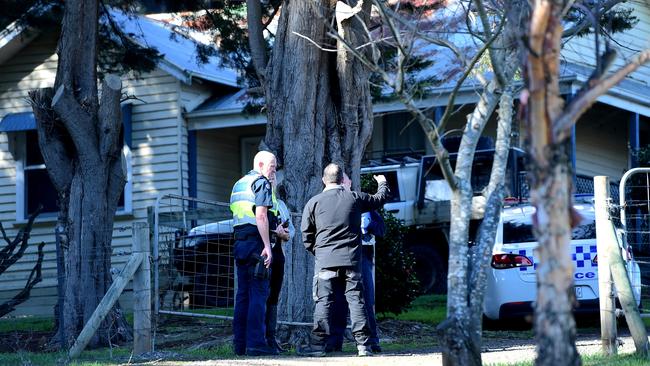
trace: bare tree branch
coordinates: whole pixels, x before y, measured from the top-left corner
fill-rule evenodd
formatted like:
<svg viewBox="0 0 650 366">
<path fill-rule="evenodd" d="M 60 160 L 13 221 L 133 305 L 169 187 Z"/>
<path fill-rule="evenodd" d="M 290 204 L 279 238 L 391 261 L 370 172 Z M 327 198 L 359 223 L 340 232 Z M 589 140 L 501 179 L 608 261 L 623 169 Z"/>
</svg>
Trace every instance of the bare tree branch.
<svg viewBox="0 0 650 366">
<path fill-rule="evenodd" d="M 570 137 L 572 127 L 580 116 L 595 102 L 597 98 L 605 93 L 621 81 L 628 75 L 644 64 L 650 61 L 650 49 L 646 49 L 640 53 L 630 62 L 609 76 L 600 80 L 590 89 L 572 101 L 557 121 L 553 127 L 553 132 L 556 137 L 556 141 L 560 142 Z"/>
<path fill-rule="evenodd" d="M 0 305 L 0 318 L 16 309 L 14 308 L 28 299 L 32 288 L 42 280 L 41 269 L 44 256 L 43 248 L 46 243 L 41 242 L 38 247 L 38 254 L 37 261 L 28 278 L 25 287 L 11 299 Z"/>
<path fill-rule="evenodd" d="M 5 272 L 7 268 L 14 264 L 17 260 L 21 258 L 28 246 L 28 241 L 33 224 L 34 221 L 41 211 L 43 207 L 39 206 L 36 211 L 30 214 L 27 224 L 19 230 L 14 240 L 5 248 L 0 253 L 0 274 Z M 13 252 L 19 243 L 22 243 L 18 251 L 14 254 Z M 0 222 L 0 226 L 4 236 L 4 229 Z"/>
<path fill-rule="evenodd" d="M 483 4 L 482 0 L 473 0 L 476 5 L 477 10 L 483 27 L 484 38 L 487 40 L 494 39 L 491 30 L 491 26 L 488 19 L 487 13 Z M 501 62 L 497 62 L 495 52 L 491 47 L 488 53 L 491 61 L 491 65 L 493 69 L 499 85 L 501 87 L 505 86 L 507 82 L 505 75 L 502 69 Z M 499 27 L 502 27 L 505 20 L 505 15 L 502 15 Z M 486 40 L 486 45 L 488 43 Z M 490 44 L 493 42 L 489 42 Z"/>
<path fill-rule="evenodd" d="M 502 32 L 505 19 L 502 19 L 498 29 L 486 43 L 481 48 L 468 64 L 465 66 L 465 70 L 461 77 L 457 82 L 450 94 L 445 111 L 438 124 L 440 130 L 444 130 L 446 124 L 451 116 L 455 103 L 455 99 L 466 78 L 472 73 L 475 65 L 492 44 Z"/>
<path fill-rule="evenodd" d="M 593 22 L 590 18 L 590 15 L 593 17 L 594 9 L 588 9 L 584 8 L 586 9 L 581 9 L 586 16 L 579 22 L 575 24 L 571 27 L 565 30 L 562 35 L 563 38 L 567 38 L 572 37 L 588 28 Z M 617 5 L 625 2 L 625 0 L 608 0 L 602 3 L 600 2 L 595 3 L 598 8 L 598 11 L 601 15 L 610 10 Z M 563 12 L 563 16 L 567 14 L 571 6 L 576 2 L 573 0 L 567 6 Z M 597 25 L 598 19 L 596 19 L 596 27 Z M 589 11 L 593 14 L 587 14 Z"/>
<path fill-rule="evenodd" d="M 261 4 L 259 0 L 246 0 L 248 32 L 249 34 L 249 44 L 251 51 L 251 56 L 253 64 L 259 79 L 263 83 L 265 79 L 265 69 L 267 64 L 266 49 L 266 43 L 263 34 L 263 28 Z"/>
</svg>

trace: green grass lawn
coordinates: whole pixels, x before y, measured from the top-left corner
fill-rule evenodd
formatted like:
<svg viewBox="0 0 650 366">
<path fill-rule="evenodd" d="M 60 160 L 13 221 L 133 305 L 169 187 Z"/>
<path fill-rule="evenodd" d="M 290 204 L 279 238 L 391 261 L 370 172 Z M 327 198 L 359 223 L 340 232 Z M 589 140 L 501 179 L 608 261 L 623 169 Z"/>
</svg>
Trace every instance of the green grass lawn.
<svg viewBox="0 0 650 366">
<path fill-rule="evenodd" d="M 47 331 L 52 331 L 54 327 L 54 321 L 52 317 L 39 317 L 25 316 L 27 317 L 6 318 L 0 319 L 0 336 L 4 333 L 19 331 L 36 331 L 40 332 Z"/>
<path fill-rule="evenodd" d="M 379 314 L 380 323 L 390 327 L 402 326 L 405 331 L 393 330 L 392 339 L 381 345 L 386 352 L 406 352 L 429 351 L 438 345 L 438 338 L 435 332 L 435 327 L 446 318 L 446 295 L 423 295 L 416 299 L 408 310 L 398 315 L 392 314 Z M 210 348 L 192 351 L 188 351 L 186 347 L 156 348 L 165 354 L 164 358 L 170 361 L 179 360 L 190 361 L 236 358 L 229 344 L 219 344 Z M 119 348 L 84 351 L 80 358 L 69 364 L 79 366 L 102 366 L 128 363 L 131 355 L 130 344 Z M 37 353 L 15 352 L 13 353 L 0 353 L 0 365 L 55 365 L 65 359 L 66 353 Z M 52 318 L 20 317 L 22 318 L 0 319 L 0 337 L 11 336 L 12 331 L 51 331 L 53 327 Z M 583 356 L 583 365 L 611 365 L 634 366 L 650 364 L 647 361 L 633 355 L 611 357 L 597 356 Z M 532 330 L 489 331 L 484 331 L 484 339 L 533 338 Z M 232 316 L 233 309 L 209 309 L 207 310 L 192 310 L 195 313 Z M 201 318 L 200 323 L 207 325 L 207 331 L 216 324 L 224 325 L 224 320 L 205 318 Z M 190 320 L 182 320 L 168 328 L 170 335 L 177 331 L 181 331 Z M 346 343 L 344 351 L 351 354 L 356 350 L 352 343 Z M 127 321 L 132 322 L 132 315 L 128 314 Z M 519 365 L 532 365 L 532 362 L 516 364 Z M 643 320 L 650 326 L 650 319 Z M 201 339 L 201 335 L 197 333 L 197 339 Z M 421 331 L 412 331 L 418 327 Z M 396 320 L 401 322 L 390 324 Z M 163 337 L 162 333 L 157 337 Z"/>
<path fill-rule="evenodd" d="M 396 316 L 390 313 L 385 313 L 379 314 L 379 319 L 394 319 L 419 322 L 431 325 L 436 326 L 446 318 L 446 295 L 422 295 L 416 299 L 406 311 Z"/>
</svg>

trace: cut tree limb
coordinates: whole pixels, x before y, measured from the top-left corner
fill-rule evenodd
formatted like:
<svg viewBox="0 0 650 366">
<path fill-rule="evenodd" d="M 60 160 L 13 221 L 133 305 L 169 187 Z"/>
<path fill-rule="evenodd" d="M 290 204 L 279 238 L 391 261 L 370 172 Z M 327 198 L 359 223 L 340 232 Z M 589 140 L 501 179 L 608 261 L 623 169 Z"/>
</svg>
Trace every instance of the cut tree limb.
<svg viewBox="0 0 650 366">
<path fill-rule="evenodd" d="M 88 112 L 84 110 L 74 97 L 71 91 L 63 85 L 58 87 L 52 99 L 52 106 L 61 119 L 71 137 L 76 148 L 79 154 L 80 160 L 91 159 L 99 161 L 99 157 L 95 146 L 97 146 L 97 137 L 93 127 L 93 118 Z"/>
<path fill-rule="evenodd" d="M 109 161 L 116 158 L 120 150 L 121 145 L 119 140 L 122 122 L 120 104 L 122 83 L 120 78 L 115 75 L 107 75 L 102 84 L 102 91 L 98 113 L 99 131 L 98 130 L 99 140 L 99 147 L 102 160 Z"/>
</svg>

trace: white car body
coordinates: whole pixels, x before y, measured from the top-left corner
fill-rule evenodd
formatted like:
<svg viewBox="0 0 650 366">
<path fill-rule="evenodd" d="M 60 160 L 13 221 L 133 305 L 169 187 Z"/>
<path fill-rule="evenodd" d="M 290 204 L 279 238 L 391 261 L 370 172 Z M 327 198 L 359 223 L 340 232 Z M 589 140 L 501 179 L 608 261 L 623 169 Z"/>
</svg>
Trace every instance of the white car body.
<svg viewBox="0 0 650 366">
<path fill-rule="evenodd" d="M 538 244 L 532 237 L 532 219 L 535 209 L 530 204 L 504 208 L 501 217 L 497 231 L 491 266 L 489 270 L 484 305 L 484 313 L 487 318 L 495 320 L 507 318 L 520 318 L 533 313 L 533 304 L 536 298 L 536 269 L 539 262 L 536 249 Z M 598 275 L 597 264 L 593 260 L 597 253 L 595 235 L 595 214 L 593 204 L 588 201 L 573 205 L 584 219 L 578 227 L 573 230 L 570 251 L 574 265 L 574 280 L 575 292 L 579 305 L 575 310 L 577 313 L 586 312 L 597 312 L 599 307 Z M 641 283 L 639 267 L 624 241 L 623 235 L 619 233 L 618 238 L 636 300 L 638 305 L 640 299 Z M 515 267 L 499 269 L 495 258 L 499 255 L 522 256 L 528 259 L 532 265 L 523 265 Z M 519 256 L 514 262 L 526 260 Z"/>
</svg>

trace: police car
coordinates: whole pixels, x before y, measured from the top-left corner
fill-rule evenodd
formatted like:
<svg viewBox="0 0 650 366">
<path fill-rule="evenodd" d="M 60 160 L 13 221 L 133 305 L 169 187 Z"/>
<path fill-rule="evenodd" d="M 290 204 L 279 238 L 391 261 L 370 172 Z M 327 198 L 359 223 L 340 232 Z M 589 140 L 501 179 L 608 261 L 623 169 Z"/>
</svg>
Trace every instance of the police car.
<svg viewBox="0 0 650 366">
<path fill-rule="evenodd" d="M 539 263 L 536 251 L 537 243 L 532 231 L 532 216 L 536 209 L 532 206 L 527 204 L 504 208 L 498 228 L 489 272 L 484 305 L 484 313 L 487 318 L 494 320 L 510 318 L 522 318 L 533 313 L 533 303 L 536 298 L 536 270 Z M 574 264 L 574 291 L 579 304 L 575 309 L 576 313 L 598 312 L 599 308 L 595 215 L 592 197 L 580 197 L 574 205 L 575 209 L 582 215 L 583 221 L 573 230 L 570 247 L 572 260 Z M 640 299 L 641 286 L 640 269 L 632 255 L 631 250 L 626 244 L 622 234 L 618 232 L 619 242 L 637 303 Z"/>
</svg>

